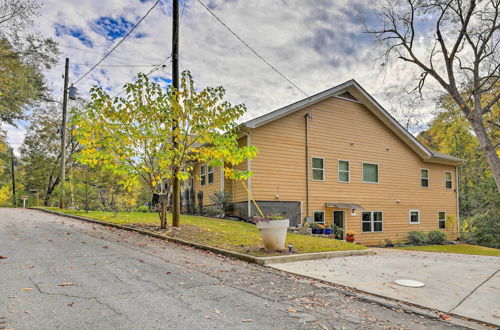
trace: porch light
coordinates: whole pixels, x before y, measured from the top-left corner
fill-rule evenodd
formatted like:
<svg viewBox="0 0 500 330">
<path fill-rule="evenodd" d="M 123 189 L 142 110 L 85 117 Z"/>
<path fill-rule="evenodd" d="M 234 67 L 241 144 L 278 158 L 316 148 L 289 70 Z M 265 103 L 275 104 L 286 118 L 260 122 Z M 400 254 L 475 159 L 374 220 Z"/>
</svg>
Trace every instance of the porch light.
<svg viewBox="0 0 500 330">
<path fill-rule="evenodd" d="M 351 216 L 356 216 L 356 214 L 355 209 L 352 209 Z"/>
</svg>

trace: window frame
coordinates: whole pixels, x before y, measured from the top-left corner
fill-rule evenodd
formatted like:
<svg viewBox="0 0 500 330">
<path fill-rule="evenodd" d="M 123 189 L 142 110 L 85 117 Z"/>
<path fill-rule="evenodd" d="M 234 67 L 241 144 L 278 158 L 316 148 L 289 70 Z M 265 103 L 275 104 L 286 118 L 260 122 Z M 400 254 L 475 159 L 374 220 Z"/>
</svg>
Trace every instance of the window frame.
<svg viewBox="0 0 500 330">
<path fill-rule="evenodd" d="M 410 211 L 409 209 L 408 218 L 409 224 L 416 225 L 420 224 L 421 220 L 420 214 L 420 210 L 415 209 L 411 209 Z M 411 213 L 413 212 L 417 212 L 418 218 L 418 222 L 412 222 L 411 219 Z"/>
<path fill-rule="evenodd" d="M 450 190 L 454 189 L 453 188 L 453 175 L 452 171 L 447 171 L 443 172 L 445 173 L 444 180 L 445 178 L 445 189 Z M 450 180 L 447 180 L 447 179 L 446 175 L 449 173 L 450 175 Z M 450 182 L 450 188 L 447 187 L 447 183 Z"/>
<path fill-rule="evenodd" d="M 430 170 L 426 168 L 420 168 L 420 184 L 421 188 L 430 188 Z M 427 178 L 423 178 L 422 175 L 422 171 L 427 171 Z M 422 184 L 422 180 L 425 179 L 427 180 L 427 186 L 423 186 Z"/>
<path fill-rule="evenodd" d="M 364 233 L 382 233 L 384 230 L 384 212 L 382 211 L 376 210 L 374 211 L 362 211 L 361 214 L 361 232 Z M 374 217 L 374 213 L 381 213 L 382 219 L 383 220 L 379 222 L 382 224 L 382 230 L 380 231 L 374 231 L 375 224 Z M 363 217 L 363 213 L 369 213 L 370 215 L 370 231 L 364 231 L 363 228 L 363 222 L 364 224 Z"/>
<path fill-rule="evenodd" d="M 445 230 L 446 230 L 446 221 L 447 217 L 446 215 L 446 211 L 438 211 L 438 229 Z M 444 213 L 444 220 L 442 220 L 440 218 L 440 214 L 443 213 Z M 440 225 L 442 221 L 444 221 L 444 227 L 442 228 L 441 229 Z"/>
<path fill-rule="evenodd" d="M 207 180 L 207 184 L 214 184 L 215 182 L 215 168 L 214 166 L 206 165 L 207 170 L 206 171 Z M 212 182 L 210 182 L 210 174 L 212 174 Z M 210 168 L 212 169 L 210 172 Z"/>
<path fill-rule="evenodd" d="M 311 156 L 311 180 L 314 181 L 321 182 L 325 181 L 325 161 L 324 157 L 317 157 Z M 322 161 L 323 168 L 314 168 L 313 165 L 313 159 L 321 159 Z M 322 179 L 314 179 L 314 170 L 321 170 L 322 172 Z"/>
<path fill-rule="evenodd" d="M 207 179 L 207 168 L 206 164 L 201 164 L 200 167 L 200 186 L 204 186 L 207 185 L 208 180 Z M 204 172 L 206 173 L 203 173 L 203 169 L 205 169 Z"/>
<path fill-rule="evenodd" d="M 318 224 L 325 224 L 325 210 L 313 210 L 313 223 Z M 315 219 L 315 213 L 322 213 L 323 215 L 323 221 L 321 222 L 316 222 Z"/>
<path fill-rule="evenodd" d="M 350 183 L 350 177 L 351 179 L 350 170 L 350 161 L 348 160 L 343 160 L 339 159 L 338 162 L 338 182 L 343 183 Z M 340 169 L 340 162 L 347 162 L 348 166 L 348 170 L 347 171 L 343 170 Z M 347 173 L 348 176 L 348 180 L 346 181 L 342 181 L 340 178 L 340 173 L 342 172 Z"/>
<path fill-rule="evenodd" d="M 376 184 L 380 183 L 380 168 L 379 163 L 362 162 L 362 168 L 361 166 L 362 172 L 361 170 L 362 177 L 362 181 L 363 183 Z M 377 182 L 365 181 L 364 174 L 364 166 L 365 164 L 370 165 L 376 165 L 377 167 Z"/>
</svg>

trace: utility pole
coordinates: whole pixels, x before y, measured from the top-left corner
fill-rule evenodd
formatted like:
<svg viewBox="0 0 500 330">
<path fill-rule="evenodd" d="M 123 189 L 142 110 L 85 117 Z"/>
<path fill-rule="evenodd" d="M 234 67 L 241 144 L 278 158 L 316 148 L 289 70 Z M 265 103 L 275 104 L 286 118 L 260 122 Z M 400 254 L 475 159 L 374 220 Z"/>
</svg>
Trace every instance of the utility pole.
<svg viewBox="0 0 500 330">
<path fill-rule="evenodd" d="M 61 157 L 60 168 L 60 181 L 61 185 L 60 196 L 60 201 L 59 206 L 62 210 L 64 208 L 65 190 L 64 183 L 65 185 L 65 168 L 66 158 L 65 154 L 66 148 L 66 119 L 67 107 L 68 93 L 69 71 L 69 58 L 66 58 L 65 63 L 64 86 L 63 98 L 63 102 L 62 106 L 63 108 L 61 134 L 61 148 L 60 153 Z"/>
<path fill-rule="evenodd" d="M 17 207 L 16 199 L 16 195 L 15 176 L 15 162 L 14 151 L 15 150 L 11 149 L 11 164 L 12 186 L 13 202 L 13 206 L 16 207 Z"/>
<path fill-rule="evenodd" d="M 173 0 L 173 27 L 172 31 L 173 35 L 172 42 L 172 83 L 176 91 L 179 90 L 179 40 L 179 0 Z M 180 184 L 177 175 L 179 169 L 176 164 L 173 172 L 172 183 L 172 223 L 173 227 L 179 227 L 180 223 Z M 173 149 L 176 150 L 178 146 L 178 142 L 175 133 L 178 129 L 178 124 L 174 117 L 172 127 L 173 145 Z"/>
</svg>

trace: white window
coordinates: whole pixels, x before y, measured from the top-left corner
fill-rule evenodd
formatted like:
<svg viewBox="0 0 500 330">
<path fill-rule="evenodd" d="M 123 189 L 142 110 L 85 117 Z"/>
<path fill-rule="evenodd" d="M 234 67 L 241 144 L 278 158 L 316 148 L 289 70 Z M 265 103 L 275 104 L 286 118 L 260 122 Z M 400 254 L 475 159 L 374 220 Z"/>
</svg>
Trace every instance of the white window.
<svg viewBox="0 0 500 330">
<path fill-rule="evenodd" d="M 319 158 L 313 157 L 311 162 L 312 164 L 312 180 L 315 181 L 323 181 L 324 179 L 324 160 L 323 158 Z"/>
<path fill-rule="evenodd" d="M 420 215 L 419 210 L 410 210 L 409 213 L 409 223 L 412 224 L 419 224 L 420 222 Z"/>
<path fill-rule="evenodd" d="M 212 166 L 207 166 L 208 170 L 207 173 L 208 171 L 208 183 L 210 184 L 214 183 L 214 167 Z"/>
<path fill-rule="evenodd" d="M 378 164 L 368 163 L 363 163 L 362 165 L 363 171 L 362 176 L 363 174 L 363 182 L 370 183 L 378 183 L 379 181 L 379 171 Z"/>
<path fill-rule="evenodd" d="M 362 231 L 365 232 L 382 232 L 383 230 L 383 212 L 379 211 L 365 211 L 367 212 L 362 212 Z"/>
<path fill-rule="evenodd" d="M 338 181 L 341 182 L 350 182 L 350 162 L 345 160 L 339 160 L 338 163 Z"/>
<path fill-rule="evenodd" d="M 314 223 L 324 223 L 325 219 L 324 220 L 325 214 L 325 212 L 323 211 L 314 211 L 313 214 L 313 219 Z"/>
<path fill-rule="evenodd" d="M 421 169 L 421 187 L 427 188 L 428 186 L 429 188 L 429 171 L 426 169 Z"/>
<path fill-rule="evenodd" d="M 438 214 L 438 228 L 441 229 L 446 229 L 446 212 L 444 211 L 439 211 Z"/>
<path fill-rule="evenodd" d="M 448 189 L 452 189 L 452 173 L 447 171 L 446 173 L 445 171 L 445 188 Z"/>
<path fill-rule="evenodd" d="M 206 165 L 204 164 L 203 163 L 200 167 L 200 178 L 201 184 L 200 182 L 201 186 L 202 186 L 206 184 Z"/>
</svg>

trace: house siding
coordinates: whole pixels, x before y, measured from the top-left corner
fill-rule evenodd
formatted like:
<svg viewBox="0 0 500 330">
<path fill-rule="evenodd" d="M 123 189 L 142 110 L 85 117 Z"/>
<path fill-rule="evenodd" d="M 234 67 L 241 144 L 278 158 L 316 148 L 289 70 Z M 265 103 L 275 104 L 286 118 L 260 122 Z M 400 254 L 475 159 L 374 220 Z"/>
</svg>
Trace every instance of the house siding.
<svg viewBox="0 0 500 330">
<path fill-rule="evenodd" d="M 369 245 L 373 245 L 384 239 L 405 239 L 409 230 L 427 231 L 438 229 L 438 211 L 445 211 L 447 216 L 456 215 L 455 166 L 424 162 L 413 150 L 390 130 L 362 104 L 336 98 L 330 98 L 305 109 L 300 110 L 255 129 L 250 130 L 252 144 L 259 148 L 258 154 L 251 164 L 254 175 L 252 179 L 252 192 L 256 200 L 269 201 L 296 201 L 302 203 L 302 219 L 313 214 L 313 210 L 325 210 L 325 221 L 331 224 L 333 209 L 324 207 L 326 202 L 340 202 L 361 204 L 367 211 L 383 211 L 384 232 L 368 233 L 361 233 L 361 212 L 357 211 L 355 216 L 350 216 L 350 210 L 344 210 L 348 230 L 355 230 L 357 241 Z M 306 212 L 305 118 L 306 113 L 312 114 L 309 124 L 309 140 L 308 174 L 310 197 L 309 213 Z M 363 183 L 362 178 L 362 162 L 375 163 L 379 164 L 379 183 Z M 324 158 L 324 181 L 311 181 L 311 156 Z M 350 183 L 338 182 L 338 159 L 350 161 Z M 429 169 L 430 187 L 420 188 L 420 168 Z M 409 224 L 408 212 L 412 209 L 420 209 L 420 224 Z M 453 189 L 447 191 L 444 181 L 445 171 L 453 172 Z M 235 201 L 245 201 L 247 196 L 235 195 Z"/>
</svg>

